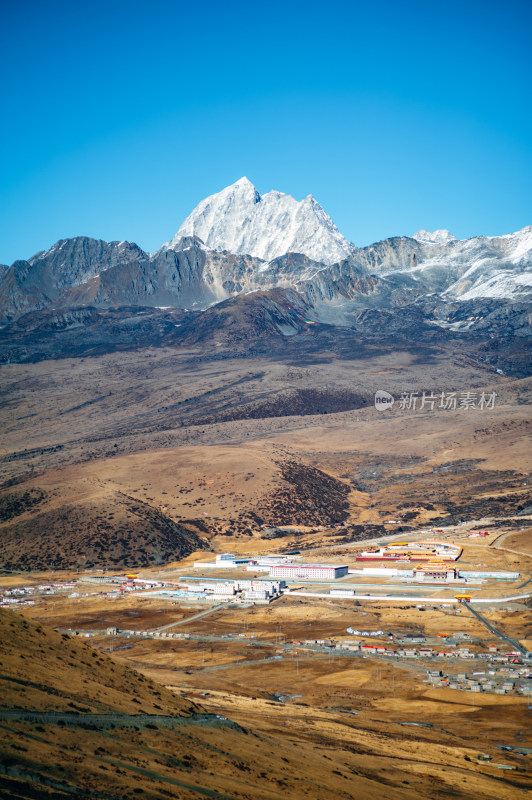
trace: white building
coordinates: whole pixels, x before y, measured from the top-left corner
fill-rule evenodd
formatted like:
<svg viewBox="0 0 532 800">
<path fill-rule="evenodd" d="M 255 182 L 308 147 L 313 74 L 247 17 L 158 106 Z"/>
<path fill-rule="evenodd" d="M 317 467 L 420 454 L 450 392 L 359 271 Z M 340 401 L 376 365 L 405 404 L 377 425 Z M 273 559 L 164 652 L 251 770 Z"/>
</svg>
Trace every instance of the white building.
<svg viewBox="0 0 532 800">
<path fill-rule="evenodd" d="M 295 579 L 310 579 L 314 578 L 326 580 L 340 578 L 348 573 L 348 566 L 344 565 L 296 564 L 287 563 L 283 564 L 275 564 L 270 567 L 270 577 L 279 577 Z"/>
<path fill-rule="evenodd" d="M 258 600 L 263 601 L 267 600 L 270 596 L 270 593 L 265 589 L 256 588 L 258 589 L 250 589 L 245 592 L 245 597 L 247 600 L 254 601 Z"/>
<path fill-rule="evenodd" d="M 214 594 L 229 595 L 235 595 L 235 587 L 233 582 L 224 582 L 222 583 L 218 583 L 212 584 L 206 588 Z"/>
<path fill-rule="evenodd" d="M 254 580 L 247 580 L 235 580 L 234 585 L 236 590 L 244 591 L 255 590 L 264 590 L 272 594 L 279 594 L 281 589 L 286 585 L 285 581 Z"/>
</svg>

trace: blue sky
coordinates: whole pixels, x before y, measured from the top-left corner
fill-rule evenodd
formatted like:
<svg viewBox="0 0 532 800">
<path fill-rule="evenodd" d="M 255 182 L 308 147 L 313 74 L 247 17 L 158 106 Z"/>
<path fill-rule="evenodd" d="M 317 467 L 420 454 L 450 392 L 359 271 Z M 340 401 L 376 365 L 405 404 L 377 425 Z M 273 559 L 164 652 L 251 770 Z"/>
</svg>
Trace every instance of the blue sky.
<svg viewBox="0 0 532 800">
<path fill-rule="evenodd" d="M 508 233 L 532 223 L 531 2 L 366 2 L 201 2 L 48 2 L 5 3 L 0 30 L 3 64 L 0 139 L 0 264 L 27 257 L 62 238 L 78 235 L 133 241 L 150 251 L 169 239 L 199 200 L 246 175 L 262 193 L 275 188 L 300 198 L 312 192 L 347 238 L 360 245 L 423 228 L 449 228 L 457 237 Z"/>
</svg>

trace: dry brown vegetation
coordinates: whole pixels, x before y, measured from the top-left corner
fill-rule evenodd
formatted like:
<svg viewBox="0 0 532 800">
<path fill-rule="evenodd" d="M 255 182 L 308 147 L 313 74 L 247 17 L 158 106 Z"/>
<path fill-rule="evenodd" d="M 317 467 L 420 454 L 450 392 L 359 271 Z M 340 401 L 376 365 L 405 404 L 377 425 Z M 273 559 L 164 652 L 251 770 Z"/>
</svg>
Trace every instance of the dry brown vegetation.
<svg viewBox="0 0 532 800">
<path fill-rule="evenodd" d="M 521 571 L 520 581 L 492 588 L 497 596 L 530 578 L 530 379 L 499 376 L 475 354 L 457 353 L 455 343 L 364 343 L 355 337 L 324 334 L 283 341 L 277 353 L 233 351 L 214 337 L 212 349 L 184 345 L 2 367 L 2 448 L 0 452 L 0 565 L 3 585 L 50 578 L 49 565 L 61 570 L 142 568 L 143 574 L 175 578 L 218 551 L 255 554 L 296 548 L 309 558 L 354 562 L 358 542 L 418 527 L 478 519 L 493 532 L 485 543 L 463 537 L 462 569 L 486 566 Z M 253 632 L 265 645 L 257 648 L 248 636 L 237 641 L 127 641 L 128 648 L 111 650 L 108 636 L 93 637 L 92 648 L 50 630 L 57 627 L 145 629 L 185 619 L 195 610 L 166 601 L 129 598 L 112 601 L 91 597 L 40 601 L 22 617 L 0 613 L 3 711 L 19 708 L 20 716 L 0 719 L 1 764 L 0 793 L 7 798 L 98 797 L 111 800 L 141 796 L 148 798 L 327 798 L 515 800 L 531 787 L 528 774 L 476 763 L 477 752 L 490 752 L 494 762 L 522 768 L 524 761 L 495 747 L 501 743 L 523 744 L 530 717 L 523 699 L 483 695 L 474 708 L 467 693 L 427 689 L 422 669 L 375 659 L 318 657 L 298 650 L 275 661 L 276 641 L 346 636 L 347 626 L 404 632 L 465 630 L 481 637 L 487 633 L 473 617 L 388 604 L 363 606 L 341 601 L 286 599 L 267 608 L 221 611 L 178 628 L 199 635 Z M 402 391 L 497 391 L 493 410 L 393 410 L 380 414 L 373 406 L 373 392 L 384 388 L 398 397 Z M 521 641 L 531 638 L 531 611 L 522 605 L 516 610 L 485 609 L 490 619 Z M 222 720 L 201 725 L 189 720 L 198 706 L 236 721 L 244 730 Z M 22 711 L 59 711 L 65 718 L 28 719 Z M 167 727 L 166 717 L 176 714 L 181 726 Z"/>
<path fill-rule="evenodd" d="M 29 515 L 25 506 L 16 514 L 12 512 L 10 522 L 3 526 L 0 541 L 0 561 L 5 571 L 42 570 L 53 564 L 56 569 L 70 568 L 139 567 L 162 563 L 184 557 L 197 550 L 207 548 L 209 544 L 190 526 L 178 524 L 155 508 L 139 499 L 128 497 L 118 491 L 96 500 L 87 498 L 81 502 L 74 496 L 71 502 L 63 502 L 58 506 L 51 503 Z M 6 503 L 17 494 L 8 491 L 3 496 Z"/>
<path fill-rule="evenodd" d="M 112 800 L 137 796 L 191 798 L 206 796 L 264 800 L 282 795 L 291 798 L 416 798 L 500 798 L 512 800 L 530 786 L 527 774 L 518 770 L 501 776 L 491 765 L 477 764 L 478 731 L 483 730 L 482 749 L 495 755 L 498 763 L 517 764 L 514 756 L 497 752 L 494 743 L 511 738 L 529 719 L 525 704 L 514 698 L 486 698 L 474 710 L 465 699 L 423 689 L 408 668 L 371 660 L 320 659 L 237 666 L 242 654 L 227 651 L 223 657 L 235 659 L 230 667 L 214 669 L 223 658 L 200 660 L 191 643 L 140 643 L 119 656 L 160 678 L 171 672 L 174 692 L 92 648 L 13 613 L 1 611 L 0 787 L 5 798 L 104 796 Z M 279 619 L 266 608 L 256 621 L 259 627 L 274 629 Z M 282 703 L 272 697 L 282 688 L 305 697 Z M 425 721 L 430 717 L 432 727 L 404 726 L 407 721 Z M 323 624 L 333 624 L 332 610 L 322 609 Z M 297 629 L 297 614 L 291 622 Z M 188 674 L 180 672 L 188 664 Z"/>
</svg>

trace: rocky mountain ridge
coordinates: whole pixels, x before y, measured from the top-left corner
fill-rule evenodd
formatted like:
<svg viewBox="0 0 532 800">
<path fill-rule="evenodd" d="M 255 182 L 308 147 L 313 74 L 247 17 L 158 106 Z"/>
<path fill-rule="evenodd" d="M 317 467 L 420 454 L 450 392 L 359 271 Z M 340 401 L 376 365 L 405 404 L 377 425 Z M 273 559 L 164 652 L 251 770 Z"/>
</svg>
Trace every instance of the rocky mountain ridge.
<svg viewBox="0 0 532 800">
<path fill-rule="evenodd" d="M 409 316 L 421 316 L 425 323 L 463 332 L 490 328 L 511 318 L 515 335 L 528 335 L 530 330 L 532 290 L 532 225 L 509 235 L 458 240 L 447 231 L 419 231 L 411 237 L 393 237 L 359 249 L 347 242 L 314 199 L 297 202 L 291 196 L 273 192 L 261 197 L 246 178 L 201 202 L 180 228 L 173 240 L 150 255 L 134 243 L 119 241 L 107 242 L 84 237 L 60 240 L 50 248 L 0 271 L 0 322 L 11 330 L 11 324 L 29 314 L 47 310 L 63 316 L 69 309 L 110 309 L 123 307 L 179 310 L 196 313 L 235 297 L 274 290 L 288 291 L 288 306 L 304 305 L 306 318 L 317 323 L 357 327 L 362 310 L 396 311 L 407 308 Z M 511 305 L 513 311 L 495 313 L 493 304 Z M 271 254 L 286 247 L 301 248 L 271 258 Z M 269 254 L 264 259 L 244 249 Z M 250 205 L 266 211 L 250 212 Z M 247 223 L 238 223 L 248 213 Z"/>
</svg>

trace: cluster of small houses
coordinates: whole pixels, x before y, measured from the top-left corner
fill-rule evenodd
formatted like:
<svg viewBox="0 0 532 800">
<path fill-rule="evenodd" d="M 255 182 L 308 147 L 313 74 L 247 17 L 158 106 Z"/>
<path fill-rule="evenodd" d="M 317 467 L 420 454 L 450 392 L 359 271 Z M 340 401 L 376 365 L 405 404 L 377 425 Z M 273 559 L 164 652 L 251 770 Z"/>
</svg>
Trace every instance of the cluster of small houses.
<svg viewBox="0 0 532 800">
<path fill-rule="evenodd" d="M 152 638 L 161 639 L 184 640 L 191 639 L 190 634 L 186 633 L 176 633 L 169 631 L 130 630 L 124 630 L 120 629 L 120 635 L 126 638 L 136 637 L 137 638 Z M 110 627 L 106 629 L 106 634 L 110 636 L 116 636 L 119 632 L 117 627 Z M 72 633 L 76 633 L 73 630 Z"/>
<path fill-rule="evenodd" d="M 498 694 L 522 694 L 532 697 L 532 667 L 522 664 L 523 654 L 514 650 L 502 650 L 495 644 L 490 644 L 487 651 L 473 653 L 468 646 L 458 644 L 454 639 L 472 641 L 470 634 L 457 632 L 451 637 L 439 637 L 445 640 L 446 646 L 454 649 L 439 649 L 426 646 L 416 647 L 412 645 L 424 643 L 426 639 L 423 635 L 409 634 L 395 640 L 404 646 L 396 648 L 376 643 L 364 643 L 357 641 L 346 641 L 334 643 L 327 640 L 308 640 L 296 644 L 324 646 L 330 648 L 359 652 L 368 655 L 388 656 L 393 658 L 426 659 L 435 658 L 458 659 L 482 659 L 490 666 L 505 664 L 514 666 L 497 666 L 493 669 L 475 671 L 470 675 L 459 673 L 455 676 L 445 676 L 441 670 L 428 670 L 429 682 L 434 686 L 481 692 L 490 692 Z M 348 633 L 366 637 L 387 635 L 382 631 L 356 631 L 350 627 Z M 390 632 L 388 638 L 395 638 Z"/>
<path fill-rule="evenodd" d="M 35 605 L 35 597 L 48 596 L 54 595 L 62 591 L 69 591 L 77 585 L 73 582 L 60 582 L 37 585 L 31 585 L 6 589 L 0 589 L 0 607 L 21 607 Z"/>
<path fill-rule="evenodd" d="M 504 667 L 494 670 L 478 670 L 471 673 L 459 673 L 453 676 L 445 675 L 441 671 L 429 670 L 428 675 L 428 681 L 434 686 L 477 692 L 483 692 L 499 694 L 521 694 L 532 698 L 532 670 L 528 667 L 522 666 L 518 668 Z"/>
<path fill-rule="evenodd" d="M 109 592 L 100 592 L 109 597 L 119 597 L 121 593 L 126 592 L 162 588 L 166 585 L 173 586 L 175 584 L 167 584 L 151 580 L 145 580 L 130 576 L 123 577 L 117 576 L 110 577 L 102 576 L 83 576 L 78 581 L 60 582 L 25 586 L 6 589 L 0 589 L 0 607 L 34 605 L 35 598 L 52 596 L 62 592 L 69 592 L 68 598 L 87 597 L 91 592 L 83 593 L 79 591 L 81 584 L 90 584 L 99 586 L 112 585 L 113 589 Z"/>
<path fill-rule="evenodd" d="M 381 654 L 413 658 L 439 657 L 472 659 L 477 658 L 493 661 L 506 661 L 520 658 L 522 654 L 517 651 L 510 651 L 500 652 L 497 644 L 488 644 L 488 651 L 482 652 L 474 652 L 465 644 L 460 642 L 472 642 L 473 638 L 467 632 L 456 632 L 451 635 L 439 634 L 437 638 L 446 648 L 435 648 L 428 646 L 414 647 L 414 645 L 426 645 L 427 638 L 421 634 L 414 634 L 408 633 L 401 637 L 396 637 L 391 633 L 385 634 L 390 638 L 403 645 L 403 648 L 396 649 L 377 644 L 360 644 L 360 650 L 370 654 Z M 363 636 L 383 636 L 383 631 L 359 631 L 349 628 L 347 633 Z"/>
</svg>

